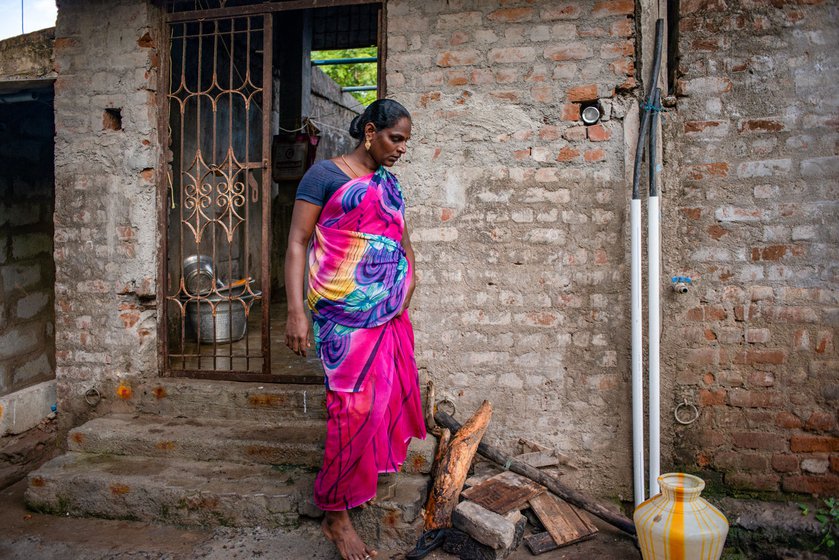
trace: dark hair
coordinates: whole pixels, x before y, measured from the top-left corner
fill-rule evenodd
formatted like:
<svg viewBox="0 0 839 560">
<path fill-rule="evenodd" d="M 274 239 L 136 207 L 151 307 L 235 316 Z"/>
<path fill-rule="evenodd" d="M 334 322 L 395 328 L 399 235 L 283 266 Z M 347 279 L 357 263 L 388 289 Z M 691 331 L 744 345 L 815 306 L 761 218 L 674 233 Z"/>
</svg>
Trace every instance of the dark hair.
<svg viewBox="0 0 839 560">
<path fill-rule="evenodd" d="M 370 104 L 362 113 L 354 118 L 350 124 L 349 131 L 351 137 L 361 140 L 364 135 L 364 129 L 367 123 L 373 123 L 378 131 L 394 126 L 397 122 L 403 118 L 411 119 L 410 114 L 404 106 L 394 100 L 388 99 L 379 99 Z"/>
</svg>

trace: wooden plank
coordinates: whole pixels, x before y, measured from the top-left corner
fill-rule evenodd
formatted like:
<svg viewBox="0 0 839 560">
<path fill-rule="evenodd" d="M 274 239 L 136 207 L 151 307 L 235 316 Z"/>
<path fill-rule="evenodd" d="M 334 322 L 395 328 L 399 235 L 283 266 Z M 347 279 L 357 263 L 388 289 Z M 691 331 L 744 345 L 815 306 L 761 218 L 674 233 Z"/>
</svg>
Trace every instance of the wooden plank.
<svg viewBox="0 0 839 560">
<path fill-rule="evenodd" d="M 545 527 L 547 532 L 558 547 L 565 546 L 591 536 L 598 531 L 588 518 L 584 519 L 582 514 L 566 502 L 549 493 L 545 493 L 530 500 L 531 508 Z"/>
<path fill-rule="evenodd" d="M 526 478 L 509 471 L 504 471 L 475 486 L 467 489 L 461 494 L 466 498 L 496 513 L 503 515 L 522 508 L 528 501 L 546 491 L 545 487 Z"/>
<path fill-rule="evenodd" d="M 530 535 L 524 538 L 524 542 L 533 555 L 537 555 L 560 548 L 546 530 L 545 532 L 537 533 Z M 566 542 L 564 546 L 575 544 L 591 538 L 595 536 L 595 533 L 591 533 L 575 541 Z"/>
</svg>

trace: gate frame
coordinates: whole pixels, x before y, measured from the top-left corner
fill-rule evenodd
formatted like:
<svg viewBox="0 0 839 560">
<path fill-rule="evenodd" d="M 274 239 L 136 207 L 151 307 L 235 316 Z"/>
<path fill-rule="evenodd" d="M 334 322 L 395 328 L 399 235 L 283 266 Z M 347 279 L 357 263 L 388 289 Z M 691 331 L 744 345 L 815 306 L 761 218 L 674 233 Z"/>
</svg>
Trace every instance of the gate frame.
<svg viewBox="0 0 839 560">
<path fill-rule="evenodd" d="M 159 240 L 157 297 L 158 367 L 163 377 L 180 377 L 230 381 L 263 382 L 290 384 L 319 384 L 323 382 L 323 376 L 295 375 L 275 375 L 271 373 L 270 332 L 270 276 L 272 181 L 270 170 L 271 134 L 271 122 L 273 91 L 273 14 L 286 11 L 323 8 L 352 5 L 379 4 L 378 48 L 379 52 L 378 75 L 378 98 L 385 98 L 386 0 L 288 0 L 280 3 L 264 3 L 225 8 L 164 13 L 160 27 L 160 73 L 158 81 L 158 136 L 160 148 L 157 171 Z M 168 234 L 169 221 L 167 203 L 168 199 L 169 163 L 166 156 L 169 144 L 169 72 L 171 61 L 170 25 L 174 23 L 197 22 L 219 19 L 230 19 L 244 16 L 263 16 L 263 48 L 262 89 L 263 103 L 269 102 L 268 111 L 263 104 L 262 187 L 262 226 L 263 236 L 261 252 L 263 281 L 262 292 L 262 372 L 246 372 L 235 370 L 176 370 L 171 367 L 169 357 L 167 316 L 168 298 L 167 290 Z M 266 41 L 271 45 L 270 49 L 265 48 Z"/>
</svg>

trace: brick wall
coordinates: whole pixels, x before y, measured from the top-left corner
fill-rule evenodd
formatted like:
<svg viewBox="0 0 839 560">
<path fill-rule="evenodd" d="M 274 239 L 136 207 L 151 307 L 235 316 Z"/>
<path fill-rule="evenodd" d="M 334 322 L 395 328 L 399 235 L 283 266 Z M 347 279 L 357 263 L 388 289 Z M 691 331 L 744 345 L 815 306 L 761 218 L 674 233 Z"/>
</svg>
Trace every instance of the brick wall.
<svg viewBox="0 0 839 560">
<path fill-rule="evenodd" d="M 160 17 L 157 9 L 142 1 L 68 0 L 61 2 L 56 29 L 55 60 L 59 76 L 55 84 L 56 133 L 55 146 L 56 205 L 55 220 L 57 386 L 64 422 L 77 423 L 91 410 L 81 397 L 88 388 L 96 386 L 106 395 L 105 405 L 115 399 L 114 385 L 125 379 L 157 375 L 156 302 L 157 250 L 158 245 L 156 176 L 160 151 L 156 124 L 157 33 Z"/>
<path fill-rule="evenodd" d="M 0 105 L 0 166 L 4 170 L 0 177 L 0 397 L 54 377 L 54 330 L 53 295 L 54 267 L 52 258 L 53 238 L 52 216 L 54 191 L 53 164 L 53 117 L 49 95 L 41 91 L 42 101 Z"/>
<path fill-rule="evenodd" d="M 624 116 L 631 101 L 621 90 L 634 87 L 634 2 L 474 1 L 424 2 L 393 0 L 387 6 L 388 45 L 387 70 L 388 93 L 412 110 L 414 129 L 407 161 L 393 169 L 403 182 L 418 261 L 419 287 L 413 303 L 419 366 L 438 386 L 438 398 L 451 398 L 461 419 L 486 398 L 492 400 L 496 410 L 487 439 L 505 449 L 515 450 L 518 437 L 528 438 L 571 454 L 583 469 L 565 475 L 569 482 L 599 494 L 627 493 L 631 477 L 628 369 L 628 297 L 624 214 L 626 203 Z M 579 119 L 581 103 L 599 99 L 605 111 L 603 123 L 586 128 Z"/>
<path fill-rule="evenodd" d="M 671 417 L 672 406 L 686 398 L 700 407 L 701 417 L 693 425 L 677 428 L 671 443 L 675 464 L 702 471 L 708 479 L 719 478 L 731 489 L 839 494 L 839 434 L 836 423 L 839 397 L 839 358 L 836 351 L 839 316 L 839 212 L 839 96 L 837 92 L 839 28 L 835 3 L 817 0 L 804 2 L 709 1 L 682 2 L 678 111 L 667 116 L 664 225 L 665 275 L 688 273 L 699 281 L 688 295 L 666 294 L 664 313 L 664 365 L 672 400 L 663 399 L 665 418 Z"/>
</svg>

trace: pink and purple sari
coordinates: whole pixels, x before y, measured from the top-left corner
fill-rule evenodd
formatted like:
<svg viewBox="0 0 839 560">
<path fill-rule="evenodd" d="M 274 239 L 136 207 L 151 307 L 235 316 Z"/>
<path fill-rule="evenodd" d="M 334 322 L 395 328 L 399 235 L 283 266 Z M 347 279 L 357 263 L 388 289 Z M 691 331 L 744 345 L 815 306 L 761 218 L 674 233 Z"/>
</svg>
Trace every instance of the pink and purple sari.
<svg viewBox="0 0 839 560">
<path fill-rule="evenodd" d="M 414 337 L 407 311 L 400 314 L 407 292 L 411 271 L 401 241 L 404 228 L 404 204 L 398 181 L 383 166 L 377 172 L 351 180 L 339 188 L 324 205 L 315 229 L 308 259 L 309 286 L 307 298 L 312 314 L 316 349 L 324 367 L 327 391 L 327 433 L 323 466 L 315 481 L 314 502 L 324 511 L 347 510 L 375 498 L 378 473 L 398 471 L 407 454 L 408 443 L 412 437 L 425 438 L 425 431 L 414 351 Z"/>
</svg>

